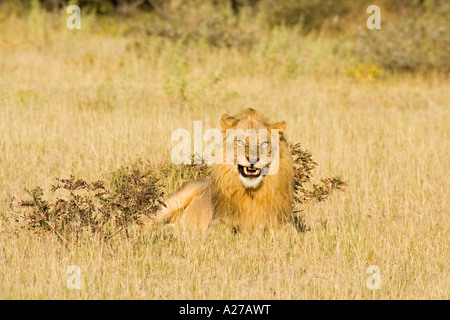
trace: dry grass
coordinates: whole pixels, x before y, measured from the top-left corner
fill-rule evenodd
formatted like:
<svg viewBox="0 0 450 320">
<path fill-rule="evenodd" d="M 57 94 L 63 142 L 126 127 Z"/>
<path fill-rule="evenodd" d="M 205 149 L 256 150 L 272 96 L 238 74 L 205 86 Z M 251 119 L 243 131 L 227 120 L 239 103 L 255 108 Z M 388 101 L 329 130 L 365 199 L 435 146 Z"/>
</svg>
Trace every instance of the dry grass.
<svg viewBox="0 0 450 320">
<path fill-rule="evenodd" d="M 139 157 L 155 162 L 170 159 L 171 132 L 179 127 L 193 130 L 193 120 L 202 120 L 204 129 L 215 127 L 221 114 L 252 106 L 275 120 L 286 120 L 290 141 L 299 141 L 312 152 L 319 165 L 317 176 L 339 175 L 349 183 L 347 190 L 318 205 L 305 206 L 303 216 L 309 230 L 296 237 L 279 232 L 232 235 L 224 230 L 205 240 L 177 238 L 167 230 L 137 230 L 128 238 L 119 236 L 106 245 L 96 241 L 82 243 L 70 249 L 61 245 L 55 237 L 39 237 L 30 232 L 12 233 L 5 222 L 0 222 L 0 298 L 64 299 L 119 298 L 210 299 L 371 299 L 449 299 L 449 193 L 450 149 L 449 136 L 450 108 L 448 78 L 439 74 L 419 75 L 388 75 L 370 80 L 349 77 L 347 70 L 351 65 L 331 54 L 335 40 L 300 36 L 282 28 L 276 29 L 250 51 L 197 45 L 188 47 L 154 37 L 121 34 L 121 26 L 111 20 L 101 32 L 87 22 L 80 32 L 67 30 L 58 25 L 58 19 L 44 16 L 41 22 L 11 17 L 1 23 L 0 38 L 0 212 L 11 215 L 4 200 L 9 195 L 25 197 L 24 189 L 40 185 L 49 187 L 55 177 L 67 177 L 71 174 L 90 180 L 103 178 L 111 171 Z M 366 268 L 377 264 L 381 271 L 381 290 L 372 291 L 366 288 Z M 81 290 L 69 290 L 66 285 L 68 265 L 79 265 L 82 276 Z"/>
</svg>

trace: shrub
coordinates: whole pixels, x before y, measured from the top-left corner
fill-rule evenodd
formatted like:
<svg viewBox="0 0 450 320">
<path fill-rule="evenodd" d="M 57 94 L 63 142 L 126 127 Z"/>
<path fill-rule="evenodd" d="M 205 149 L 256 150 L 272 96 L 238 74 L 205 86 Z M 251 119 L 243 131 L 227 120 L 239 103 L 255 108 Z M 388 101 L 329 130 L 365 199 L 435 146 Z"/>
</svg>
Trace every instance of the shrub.
<svg viewBox="0 0 450 320">
<path fill-rule="evenodd" d="M 44 199 L 43 188 L 37 187 L 28 191 L 30 199 L 20 201 L 16 207 L 12 207 L 15 218 L 21 228 L 31 229 L 41 235 L 54 234 L 64 243 L 75 243 L 81 240 L 86 240 L 94 236 L 105 242 L 123 231 L 127 234 L 129 229 L 134 226 L 139 225 L 156 213 L 161 207 L 164 194 L 163 189 L 167 183 L 174 189 L 183 182 L 195 179 L 205 179 L 211 174 L 206 164 L 177 165 L 166 163 L 158 165 L 143 164 L 140 160 L 131 166 L 123 167 L 112 173 L 108 182 L 101 181 L 87 182 L 82 179 L 76 179 L 72 176 L 68 179 L 57 179 L 51 190 L 53 201 Z M 312 173 L 317 163 L 313 161 L 311 153 L 302 149 L 300 143 L 291 146 L 294 163 L 294 183 L 295 187 L 294 208 L 294 220 L 299 231 L 307 230 L 301 218 L 300 204 L 323 201 L 336 190 L 342 190 L 346 183 L 339 178 L 334 177 L 321 179 L 319 183 L 311 183 Z M 63 191 L 63 195 L 55 195 Z"/>
<path fill-rule="evenodd" d="M 338 190 L 343 191 L 345 186 L 347 185 L 341 178 L 335 177 L 321 178 L 319 183 L 313 183 L 309 189 L 307 184 L 312 181 L 313 175 L 313 171 L 318 164 L 312 159 L 312 154 L 307 150 L 303 150 L 300 143 L 296 144 L 291 146 L 294 163 L 294 184 L 295 190 L 294 205 L 303 204 L 309 202 L 320 202 L 326 199 L 334 191 Z"/>
<path fill-rule="evenodd" d="M 354 4 L 356 2 L 331 0 L 322 1 L 310 0 L 299 1 L 295 0 L 280 1 L 272 0 L 261 0 L 259 5 L 260 10 L 266 11 L 267 23 L 272 26 L 275 25 L 285 25 L 290 26 L 301 25 L 304 31 L 309 31 L 320 28 L 326 20 L 330 20 L 336 16 L 341 17 L 350 13 L 352 8 L 356 6 L 363 6 L 360 4 Z"/>
<path fill-rule="evenodd" d="M 124 167 L 112 174 L 111 181 L 111 187 L 107 188 L 105 182 L 97 181 L 89 183 L 82 179 L 77 180 L 72 176 L 68 179 L 56 179 L 56 184 L 52 186 L 51 191 L 52 195 L 61 190 L 65 191 L 64 197 L 57 197 L 55 201 L 45 200 L 43 190 L 40 186 L 27 191 L 31 199 L 19 202 L 19 208 L 29 209 L 18 217 L 18 221 L 21 227 L 33 230 L 41 234 L 50 233 L 56 234 L 63 242 L 72 243 L 95 234 L 104 242 L 124 230 L 126 233 L 131 226 L 141 223 L 143 216 L 149 216 L 158 210 L 161 206 L 163 194 L 158 183 L 158 179 L 154 177 L 151 171 L 143 171 L 137 168 Z"/>
<path fill-rule="evenodd" d="M 360 60 L 367 63 L 375 63 L 381 65 L 385 70 L 402 72 L 406 71 L 419 72 L 434 70 L 439 70 L 445 72 L 450 72 L 450 35 L 448 31 L 450 27 L 450 13 L 449 9 L 442 8 L 441 13 L 425 14 L 422 15 L 418 14 L 409 15 L 397 20 L 382 22 L 381 30 L 364 30 L 358 33 L 356 40 L 352 49 L 352 53 Z"/>
</svg>

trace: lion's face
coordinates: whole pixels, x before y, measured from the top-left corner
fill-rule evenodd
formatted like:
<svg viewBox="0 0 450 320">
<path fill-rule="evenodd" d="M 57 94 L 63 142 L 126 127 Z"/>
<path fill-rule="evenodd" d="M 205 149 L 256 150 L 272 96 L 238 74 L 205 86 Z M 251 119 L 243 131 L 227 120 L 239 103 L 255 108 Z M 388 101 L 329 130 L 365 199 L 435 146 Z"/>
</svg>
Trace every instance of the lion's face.
<svg viewBox="0 0 450 320">
<path fill-rule="evenodd" d="M 221 123 L 222 129 L 225 133 L 224 144 L 225 148 L 225 164 L 238 176 L 240 181 L 245 188 L 252 189 L 257 189 L 261 184 L 267 175 L 276 174 L 278 171 L 279 143 L 285 128 L 285 121 L 272 124 L 268 123 L 252 109 L 250 109 L 236 116 L 223 115 L 221 119 Z"/>
<path fill-rule="evenodd" d="M 233 142 L 236 155 L 236 168 L 238 172 L 240 180 L 246 188 L 257 188 L 260 184 L 267 173 L 271 163 L 270 152 L 270 140 L 259 137 L 256 131 L 252 130 L 247 136 L 240 137 L 236 137 L 234 143 Z"/>
</svg>

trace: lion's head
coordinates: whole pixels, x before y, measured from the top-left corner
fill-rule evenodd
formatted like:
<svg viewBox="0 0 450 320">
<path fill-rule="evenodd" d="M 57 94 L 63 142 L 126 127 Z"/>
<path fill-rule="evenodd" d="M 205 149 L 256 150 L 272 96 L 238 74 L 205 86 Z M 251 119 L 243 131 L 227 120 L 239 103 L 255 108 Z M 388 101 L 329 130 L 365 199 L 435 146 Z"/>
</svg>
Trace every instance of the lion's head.
<svg viewBox="0 0 450 320">
<path fill-rule="evenodd" d="M 232 224 L 257 225 L 266 225 L 275 222 L 285 222 L 291 216 L 291 202 L 293 191 L 293 168 L 292 157 L 287 143 L 284 136 L 286 125 L 284 121 L 272 123 L 253 109 L 247 109 L 234 116 L 226 114 L 222 116 L 220 122 L 224 138 L 222 146 L 219 150 L 216 161 L 212 168 L 213 190 L 213 197 L 216 216 L 233 220 Z"/>
<path fill-rule="evenodd" d="M 266 176 L 276 174 L 279 168 L 280 143 L 284 142 L 283 134 L 286 126 L 284 121 L 271 124 L 262 116 L 252 109 L 248 109 L 234 116 L 226 114 L 222 116 L 220 121 L 222 130 L 224 137 L 222 158 L 220 159 L 232 169 L 239 178 L 244 188 L 255 189 L 259 187 Z"/>
</svg>

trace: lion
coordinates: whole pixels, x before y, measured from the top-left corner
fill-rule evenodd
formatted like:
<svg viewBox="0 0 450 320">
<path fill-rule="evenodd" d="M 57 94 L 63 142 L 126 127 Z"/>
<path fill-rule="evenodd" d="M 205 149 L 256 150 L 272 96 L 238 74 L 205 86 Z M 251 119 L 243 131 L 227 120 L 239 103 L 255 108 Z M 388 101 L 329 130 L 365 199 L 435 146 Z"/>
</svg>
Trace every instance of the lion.
<svg viewBox="0 0 450 320">
<path fill-rule="evenodd" d="M 263 116 L 253 109 L 249 108 L 233 116 L 224 113 L 220 120 L 220 124 L 223 137 L 223 142 L 216 152 L 216 158 L 211 167 L 211 177 L 207 179 L 190 181 L 186 183 L 164 200 L 165 207 L 156 214 L 155 221 L 172 221 L 178 229 L 204 233 L 217 224 L 223 224 L 234 229 L 268 228 L 282 226 L 292 222 L 292 202 L 294 190 L 294 173 L 292 156 L 284 134 L 286 127 L 285 121 L 271 123 Z"/>
</svg>

